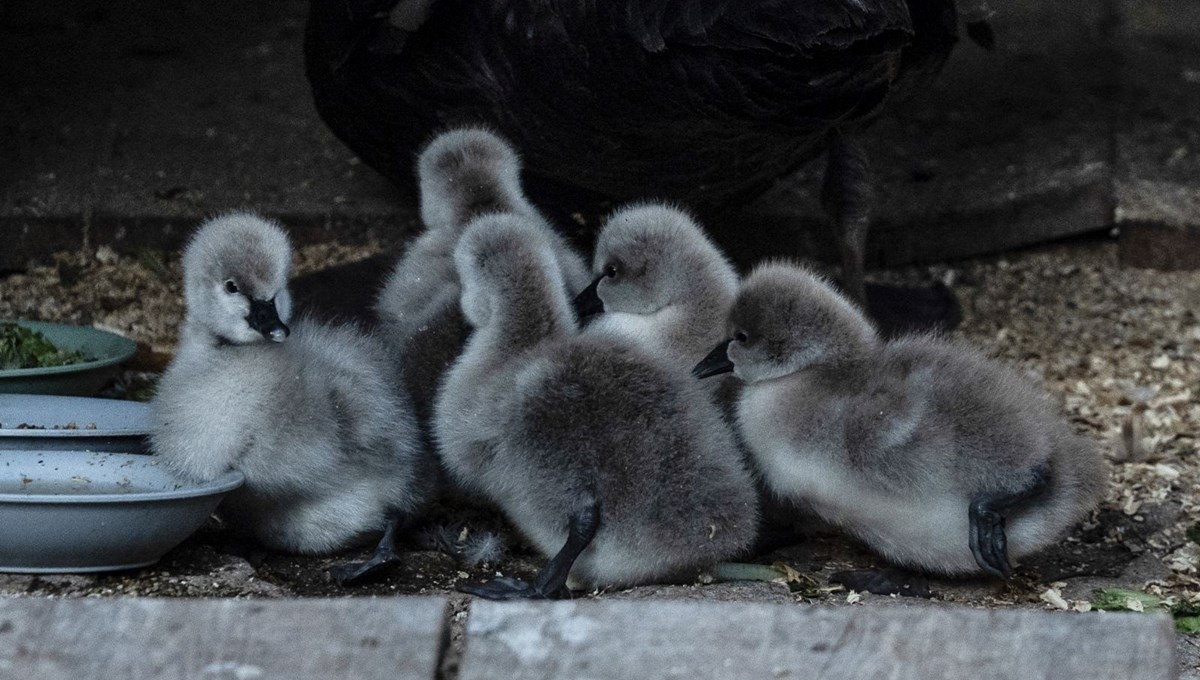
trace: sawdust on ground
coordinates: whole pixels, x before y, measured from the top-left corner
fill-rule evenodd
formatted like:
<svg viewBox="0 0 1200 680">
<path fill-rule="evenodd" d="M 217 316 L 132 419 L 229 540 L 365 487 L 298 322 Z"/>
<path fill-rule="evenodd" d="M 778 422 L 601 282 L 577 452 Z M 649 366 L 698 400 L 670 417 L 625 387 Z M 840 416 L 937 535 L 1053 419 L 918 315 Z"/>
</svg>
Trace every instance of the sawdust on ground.
<svg viewBox="0 0 1200 680">
<path fill-rule="evenodd" d="M 1163 595 L 1171 602 L 1200 602 L 1200 547 L 1188 534 L 1200 524 L 1200 461 L 1195 433 L 1200 432 L 1200 365 L 1195 352 L 1200 339 L 1200 272 L 1167 273 L 1119 267 L 1115 242 L 1090 240 L 1046 246 L 1018 253 L 876 274 L 876 278 L 911 281 L 938 278 L 951 285 L 964 304 L 962 335 L 989 352 L 1024 369 L 1058 398 L 1071 421 L 1098 442 L 1113 464 L 1109 493 L 1098 512 L 1055 548 L 1023 565 L 1012 582 L 933 581 L 934 600 L 985 606 L 1015 606 L 1084 610 L 1096 588 L 1118 585 Z M 182 313 L 179 258 L 150 250 L 121 257 L 105 248 L 91 254 L 62 253 L 54 263 L 0 279 L 0 316 L 96 325 L 131 337 L 158 353 L 170 353 Z M 289 596 L 345 594 L 329 581 L 327 567 L 358 554 L 316 558 L 258 554 L 231 547 L 215 521 L 155 566 L 139 572 L 89 576 L 0 576 L 0 594 L 55 595 Z M 858 546 L 818 529 L 811 540 L 765 557 L 794 566 L 801 575 L 791 586 L 744 583 L 643 587 L 603 596 L 874 602 L 885 604 L 895 598 L 859 595 L 826 583 L 830 572 L 878 565 L 878 561 Z M 517 545 L 498 564 L 464 567 L 451 556 L 427 547 L 412 550 L 397 570 L 354 594 L 437 593 L 499 571 L 519 576 L 536 570 L 539 559 Z M 347 246 L 330 243 L 298 249 L 297 275 L 380 253 L 379 245 Z M 494 519 L 477 512 L 466 520 L 467 532 L 502 528 Z"/>
</svg>

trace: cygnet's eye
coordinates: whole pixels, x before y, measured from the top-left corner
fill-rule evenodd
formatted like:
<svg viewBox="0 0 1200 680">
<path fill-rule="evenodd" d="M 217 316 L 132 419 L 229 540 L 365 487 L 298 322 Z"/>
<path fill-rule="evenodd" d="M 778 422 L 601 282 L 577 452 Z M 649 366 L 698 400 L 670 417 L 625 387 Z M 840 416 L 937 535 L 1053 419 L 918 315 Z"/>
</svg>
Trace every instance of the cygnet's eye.
<svg viewBox="0 0 1200 680">
<path fill-rule="evenodd" d="M 237 284 L 231 279 L 225 281 L 224 286 L 225 291 L 230 294 L 237 294 L 239 291 Z"/>
<path fill-rule="evenodd" d="M 614 264 L 609 264 L 605 266 L 605 267 L 603 272 L 605 276 L 611 278 L 616 277 L 618 273 L 618 267 Z"/>
<path fill-rule="evenodd" d="M 748 342 L 749 338 L 748 334 L 745 331 L 739 330 L 734 332 L 733 336 L 734 340 L 740 343 L 744 343 Z"/>
</svg>

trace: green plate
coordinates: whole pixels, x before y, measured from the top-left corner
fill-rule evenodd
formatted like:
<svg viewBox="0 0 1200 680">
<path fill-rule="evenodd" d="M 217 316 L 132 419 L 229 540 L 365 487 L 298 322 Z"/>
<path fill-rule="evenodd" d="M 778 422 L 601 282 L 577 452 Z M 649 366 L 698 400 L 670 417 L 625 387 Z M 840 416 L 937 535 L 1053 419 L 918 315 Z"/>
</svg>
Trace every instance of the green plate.
<svg viewBox="0 0 1200 680">
<path fill-rule="evenodd" d="M 8 321 L 41 333 L 52 343 L 63 350 L 83 352 L 86 356 L 94 356 L 95 360 L 63 366 L 24 369 L 0 370 L 0 393 L 48 394 L 89 396 L 97 393 L 117 374 L 120 364 L 133 356 L 136 346 L 133 341 L 115 334 L 88 327 L 0 318 L 0 322 Z"/>
</svg>

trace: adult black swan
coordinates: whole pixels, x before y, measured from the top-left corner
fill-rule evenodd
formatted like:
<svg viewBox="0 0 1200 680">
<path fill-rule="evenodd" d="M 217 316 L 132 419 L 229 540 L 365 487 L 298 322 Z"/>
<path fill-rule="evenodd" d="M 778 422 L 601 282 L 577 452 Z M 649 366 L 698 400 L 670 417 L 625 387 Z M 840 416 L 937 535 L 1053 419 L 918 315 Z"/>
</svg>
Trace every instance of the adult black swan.
<svg viewBox="0 0 1200 680">
<path fill-rule="evenodd" d="M 872 192 L 867 161 L 853 141 L 853 132 L 874 118 L 891 98 L 920 86 L 938 71 L 959 38 L 955 0 L 312 0 L 306 39 L 306 59 L 316 107 L 329 127 L 368 165 L 400 184 L 411 186 L 415 152 L 438 131 L 460 124 L 482 123 L 497 129 L 523 152 L 530 196 L 553 214 L 590 213 L 629 199 L 658 198 L 676 201 L 702 215 L 752 200 L 808 159 L 829 152 L 822 200 L 832 219 L 842 254 L 843 286 L 859 300 L 864 300 L 863 255 Z M 945 292 L 918 298 L 917 315 L 945 316 L 954 299 Z M 882 298 L 884 308 L 897 301 L 895 294 Z M 971 36 L 985 35 L 977 23 Z"/>
</svg>

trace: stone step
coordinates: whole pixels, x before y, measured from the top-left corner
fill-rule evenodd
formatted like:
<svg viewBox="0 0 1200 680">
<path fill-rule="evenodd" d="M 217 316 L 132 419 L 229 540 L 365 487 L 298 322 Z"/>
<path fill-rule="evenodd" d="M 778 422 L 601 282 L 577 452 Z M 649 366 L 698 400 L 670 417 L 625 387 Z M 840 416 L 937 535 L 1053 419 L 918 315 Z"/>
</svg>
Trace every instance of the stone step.
<svg viewBox="0 0 1200 680">
<path fill-rule="evenodd" d="M 394 599 L 260 600 L 82 599 L 0 599 L 0 677 L 48 680 L 134 679 L 291 680 L 328 680 L 335 677 L 365 680 L 432 680 L 441 653 L 446 598 L 431 597 Z"/>
<path fill-rule="evenodd" d="M 1101 613 L 1078 614 L 957 608 L 861 607 L 828 608 L 762 604 L 679 602 L 642 603 L 622 601 L 534 603 L 476 602 L 467 625 L 467 646 L 459 680 L 494 678 L 587 678 L 596 680 L 656 677 L 723 680 L 739 678 L 864 680 L 868 679 L 917 680 L 953 679 L 1164 680 L 1176 677 L 1175 634 L 1168 616 Z"/>
<path fill-rule="evenodd" d="M 1007 678 L 1073 680 L 1163 680 L 1176 677 L 1176 637 L 1168 616 L 969 609 L 932 603 L 919 607 L 817 607 L 767 603 L 609 600 L 498 603 L 476 600 L 471 605 L 457 678 L 464 680 L 491 678 L 675 678 L 727 680 L 742 678 L 890 678 L 897 679 Z M 117 678 L 320 679 L 332 678 L 433 680 L 445 657 L 461 654 L 461 647 L 448 651 L 447 599 L 440 597 L 202 600 L 136 598 L 98 599 L 0 599 L 0 677 L 78 680 Z"/>
</svg>

